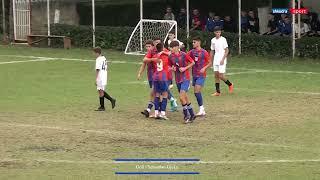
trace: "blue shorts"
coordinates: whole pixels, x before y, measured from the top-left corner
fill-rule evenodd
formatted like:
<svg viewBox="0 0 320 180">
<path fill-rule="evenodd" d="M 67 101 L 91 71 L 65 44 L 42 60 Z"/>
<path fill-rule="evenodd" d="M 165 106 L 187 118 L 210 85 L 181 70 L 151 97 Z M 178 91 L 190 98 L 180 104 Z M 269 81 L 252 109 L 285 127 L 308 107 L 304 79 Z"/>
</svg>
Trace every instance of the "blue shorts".
<svg viewBox="0 0 320 180">
<path fill-rule="evenodd" d="M 184 81 L 180 83 L 177 83 L 177 87 L 180 94 L 181 89 L 182 90 L 186 92 L 188 92 L 190 85 L 190 81 L 186 80 L 188 81 Z"/>
<path fill-rule="evenodd" d="M 193 77 L 193 79 L 192 86 L 199 85 L 203 87 L 205 83 L 205 77 Z"/>
<path fill-rule="evenodd" d="M 167 92 L 168 90 L 168 85 L 167 81 L 154 81 L 153 84 L 154 90 L 156 93 L 160 93 Z"/>
<path fill-rule="evenodd" d="M 149 87 L 152 88 L 153 88 L 153 81 L 149 81 L 151 80 L 147 81 L 149 82 Z"/>
</svg>

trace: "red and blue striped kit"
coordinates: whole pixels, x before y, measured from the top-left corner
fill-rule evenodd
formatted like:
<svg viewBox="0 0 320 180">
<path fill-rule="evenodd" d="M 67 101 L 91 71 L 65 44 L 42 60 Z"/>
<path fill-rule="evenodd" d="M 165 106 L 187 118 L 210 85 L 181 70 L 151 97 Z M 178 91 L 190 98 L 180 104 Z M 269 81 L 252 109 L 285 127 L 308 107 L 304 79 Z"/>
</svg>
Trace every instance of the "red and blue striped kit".
<svg viewBox="0 0 320 180">
<path fill-rule="evenodd" d="M 192 68 L 192 73 L 193 77 L 206 77 L 206 72 L 202 73 L 200 73 L 200 70 L 204 67 L 209 63 L 209 54 L 206 50 L 202 49 L 198 50 L 197 49 L 193 49 L 188 52 L 188 55 L 194 60 L 195 64 Z"/>
<path fill-rule="evenodd" d="M 169 66 L 174 66 L 176 67 L 175 78 L 176 83 L 180 83 L 184 81 L 190 81 L 190 75 L 189 70 L 183 71 L 185 72 L 180 72 L 179 69 L 181 67 L 185 67 L 189 64 L 194 62 L 192 58 L 190 56 L 183 52 L 178 52 L 180 53 L 172 53 L 169 57 Z"/>
</svg>

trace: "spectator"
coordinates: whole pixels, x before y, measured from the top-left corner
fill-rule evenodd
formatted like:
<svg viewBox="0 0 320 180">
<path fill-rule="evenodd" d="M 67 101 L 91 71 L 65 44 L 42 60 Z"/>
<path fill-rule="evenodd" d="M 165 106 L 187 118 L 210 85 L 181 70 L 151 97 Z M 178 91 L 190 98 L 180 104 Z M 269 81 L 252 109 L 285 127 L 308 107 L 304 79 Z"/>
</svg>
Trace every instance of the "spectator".
<svg viewBox="0 0 320 180">
<path fill-rule="evenodd" d="M 224 31 L 227 32 L 236 32 L 236 27 L 232 19 L 231 20 L 231 16 L 225 16 L 224 21 Z"/>
<path fill-rule="evenodd" d="M 209 16 L 206 23 L 206 30 L 210 32 L 213 32 L 214 28 L 214 21 L 215 13 L 211 12 L 209 12 Z"/>
<path fill-rule="evenodd" d="M 199 11 L 198 9 L 194 9 L 192 13 L 192 19 L 191 17 L 192 21 L 192 26 L 190 30 L 192 31 L 195 30 L 201 30 L 199 31 L 203 30 L 202 24 Z"/>
<path fill-rule="evenodd" d="M 166 10 L 166 14 L 164 16 L 164 20 L 175 20 L 175 17 L 173 13 L 172 12 L 172 8 L 171 7 L 167 7 Z"/>
<path fill-rule="evenodd" d="M 282 20 L 280 25 L 279 23 L 279 30 L 280 36 L 290 36 L 292 33 L 292 24 L 288 16 L 285 16 L 283 22 Z"/>
<path fill-rule="evenodd" d="M 320 22 L 318 18 L 318 14 L 314 13 L 310 13 L 309 16 L 309 22 L 311 29 L 310 33 L 308 34 L 311 36 L 320 36 Z"/>
<path fill-rule="evenodd" d="M 268 32 L 264 33 L 264 35 L 273 35 L 277 33 L 278 33 L 277 21 L 276 21 L 274 16 L 271 12 L 268 16 Z"/>
<path fill-rule="evenodd" d="M 278 21 L 278 26 L 283 23 L 284 23 L 285 19 L 287 16 L 287 14 L 282 14 L 281 13 L 280 18 Z"/>
<path fill-rule="evenodd" d="M 221 16 L 216 16 L 218 15 L 214 16 L 214 27 L 220 27 L 218 28 L 223 29 L 224 23 L 223 19 L 222 21 L 220 17 Z"/>
<path fill-rule="evenodd" d="M 254 11 L 249 11 L 248 22 L 249 20 L 249 32 L 254 33 L 260 34 L 259 33 L 259 20 L 255 15 Z"/>
<path fill-rule="evenodd" d="M 245 11 L 241 11 L 241 30 L 243 33 L 247 33 L 248 32 L 249 24 L 249 20 L 247 14 L 247 12 Z"/>
<path fill-rule="evenodd" d="M 300 29 L 300 33 L 301 37 L 303 37 L 310 33 L 310 29 L 308 25 L 306 23 L 302 22 L 301 21 L 300 28 L 298 24 L 298 19 L 296 19 L 295 24 L 295 33 L 298 34 L 299 32 L 299 27 Z"/>
<path fill-rule="evenodd" d="M 181 8 L 177 18 L 178 27 L 182 29 L 185 29 L 187 21 L 186 9 L 185 8 Z"/>
</svg>

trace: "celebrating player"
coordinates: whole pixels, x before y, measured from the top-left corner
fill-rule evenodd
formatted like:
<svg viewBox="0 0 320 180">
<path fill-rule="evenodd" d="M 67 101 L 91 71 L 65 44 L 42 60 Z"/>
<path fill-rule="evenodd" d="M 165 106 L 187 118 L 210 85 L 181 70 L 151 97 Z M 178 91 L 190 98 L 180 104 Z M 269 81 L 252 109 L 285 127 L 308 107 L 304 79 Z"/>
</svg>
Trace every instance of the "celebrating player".
<svg viewBox="0 0 320 180">
<path fill-rule="evenodd" d="M 96 78 L 95 85 L 97 86 L 98 94 L 99 92 L 100 107 L 95 111 L 105 111 L 104 100 L 104 98 L 108 99 L 111 103 L 112 105 L 112 109 L 115 107 L 116 103 L 116 99 L 112 98 L 106 91 L 105 93 L 105 87 L 107 84 L 107 65 L 105 55 L 104 57 L 101 53 L 101 48 L 97 47 L 93 49 L 94 54 L 96 58 L 96 63 L 95 67 L 96 71 Z"/>
<path fill-rule="evenodd" d="M 190 85 L 190 80 L 189 69 L 195 64 L 193 60 L 190 56 L 185 53 L 180 51 L 179 48 L 179 43 L 178 41 L 174 41 L 170 43 L 170 47 L 172 48 L 172 52 L 169 56 L 169 64 L 175 72 L 175 79 L 180 96 L 180 100 L 183 107 L 184 120 L 186 124 L 187 123 L 193 122 L 193 121 L 196 117 L 194 113 L 193 109 L 187 95 Z"/>
<path fill-rule="evenodd" d="M 185 47 L 184 43 L 180 41 L 177 39 L 174 31 L 170 31 L 172 32 L 169 32 L 168 37 L 169 38 L 168 41 L 168 47 L 170 50 L 170 45 L 172 41 L 178 41 L 179 42 L 179 46 L 180 50 L 185 51 Z"/>
<path fill-rule="evenodd" d="M 221 95 L 220 88 L 220 79 L 224 81 L 229 87 L 229 92 L 232 93 L 233 91 L 233 85 L 224 75 L 226 71 L 227 58 L 229 51 L 227 41 L 225 37 L 221 36 L 221 28 L 217 26 L 214 30 L 215 37 L 211 41 L 211 46 L 210 59 L 214 58 L 213 59 L 213 66 L 215 77 L 215 82 L 216 92 L 211 95 L 215 96 L 219 96 Z"/>
<path fill-rule="evenodd" d="M 167 120 L 166 114 L 166 110 L 168 94 L 168 56 L 167 54 L 162 52 L 164 49 L 164 47 L 162 43 L 157 43 L 156 48 L 159 53 L 157 54 L 157 58 L 152 60 L 154 67 L 154 72 L 153 77 L 155 96 L 154 102 L 155 106 L 155 115 L 156 119 L 163 119 Z M 161 104 L 160 101 L 160 94 L 162 98 Z M 160 112 L 159 114 L 159 110 L 160 108 Z"/>
<path fill-rule="evenodd" d="M 194 87 L 194 93 L 198 103 L 199 107 L 199 111 L 196 116 L 204 116 L 206 115 L 205 110 L 203 104 L 203 100 L 202 96 L 201 91 L 204 85 L 206 77 L 206 69 L 211 66 L 212 62 L 210 61 L 209 63 L 209 55 L 207 51 L 201 48 L 201 39 L 198 37 L 194 37 L 193 40 L 193 49 L 188 52 L 188 55 L 194 60 L 195 64 L 192 68 L 193 83 L 192 84 Z"/>
<path fill-rule="evenodd" d="M 147 66 L 147 76 L 149 84 L 150 89 L 150 100 L 148 104 L 146 109 L 142 112 L 140 112 L 148 118 L 151 110 L 154 105 L 154 100 L 153 81 L 153 74 L 154 70 L 153 69 L 153 64 L 149 61 L 150 62 L 146 62 L 144 61 L 140 68 L 138 75 L 138 80 L 140 80 L 142 72 L 143 72 L 146 66 Z M 145 55 L 144 60 L 151 60 L 157 53 L 156 49 L 154 47 L 154 41 L 150 40 L 149 40 L 145 42 L 145 47 L 147 51 L 146 57 Z"/>
</svg>

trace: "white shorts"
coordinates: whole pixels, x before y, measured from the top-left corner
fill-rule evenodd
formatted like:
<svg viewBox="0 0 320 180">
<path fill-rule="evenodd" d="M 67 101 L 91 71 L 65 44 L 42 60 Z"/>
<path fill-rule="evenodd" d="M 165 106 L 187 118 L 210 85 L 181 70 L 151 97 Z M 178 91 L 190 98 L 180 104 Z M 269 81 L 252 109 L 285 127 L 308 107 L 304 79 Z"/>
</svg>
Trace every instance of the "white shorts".
<svg viewBox="0 0 320 180">
<path fill-rule="evenodd" d="M 97 90 L 103 90 L 104 91 L 106 86 L 107 85 L 97 84 Z"/>
<path fill-rule="evenodd" d="M 224 74 L 226 71 L 226 64 L 222 65 L 214 65 L 213 68 L 214 72 L 218 72 L 222 74 Z"/>
<path fill-rule="evenodd" d="M 106 86 L 106 82 L 104 81 L 97 81 L 97 90 L 103 90 L 104 91 Z"/>
</svg>

